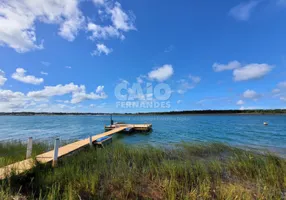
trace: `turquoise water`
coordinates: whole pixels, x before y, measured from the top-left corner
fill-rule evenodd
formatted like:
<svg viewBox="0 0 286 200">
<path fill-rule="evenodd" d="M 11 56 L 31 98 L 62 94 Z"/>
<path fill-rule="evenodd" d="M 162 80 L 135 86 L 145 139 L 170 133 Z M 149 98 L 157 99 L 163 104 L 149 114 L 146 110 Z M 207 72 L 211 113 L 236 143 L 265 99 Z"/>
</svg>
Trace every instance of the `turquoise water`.
<svg viewBox="0 0 286 200">
<path fill-rule="evenodd" d="M 274 152 L 286 157 L 286 115 L 181 115 L 177 116 L 114 116 L 114 121 L 123 121 L 127 123 L 153 123 L 153 131 L 148 134 L 141 134 L 123 135 L 117 138 L 125 143 L 140 144 L 167 145 L 184 141 L 211 141 L 227 143 L 231 145 L 249 148 L 264 149 Z M 43 140 L 52 142 L 55 137 L 59 137 L 63 140 L 70 140 L 86 138 L 91 134 L 94 135 L 104 131 L 104 124 L 109 124 L 110 116 L 0 116 L 0 141 L 15 140 L 26 140 L 31 136 L 36 140 Z M 263 123 L 265 121 L 269 122 L 269 126 L 264 126 Z"/>
</svg>

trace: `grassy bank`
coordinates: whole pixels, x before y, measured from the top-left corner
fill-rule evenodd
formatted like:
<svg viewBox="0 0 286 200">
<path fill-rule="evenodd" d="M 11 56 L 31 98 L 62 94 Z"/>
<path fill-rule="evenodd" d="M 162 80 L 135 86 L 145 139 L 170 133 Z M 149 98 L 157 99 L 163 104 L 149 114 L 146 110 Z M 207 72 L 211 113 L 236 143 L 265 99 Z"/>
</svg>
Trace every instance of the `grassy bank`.
<svg viewBox="0 0 286 200">
<path fill-rule="evenodd" d="M 114 144 L 104 149 L 87 149 L 61 160 L 58 167 L 53 169 L 49 166 L 40 165 L 25 175 L 14 177 L 0 183 L 0 199 L 11 199 L 15 197 L 20 197 L 30 199 L 144 199 L 286 199 L 286 161 L 273 155 L 261 155 L 219 144 L 180 144 L 172 149 L 155 148 L 148 146 L 141 147 L 129 146 L 118 143 Z"/>
<path fill-rule="evenodd" d="M 0 167 L 2 167 L 13 163 L 17 161 L 24 160 L 26 155 L 27 146 L 28 145 L 19 141 L 14 141 L 12 142 L 0 143 Z M 48 150 L 49 149 L 48 145 L 41 143 L 35 143 L 33 144 L 32 157 L 34 157 L 39 154 Z"/>
</svg>

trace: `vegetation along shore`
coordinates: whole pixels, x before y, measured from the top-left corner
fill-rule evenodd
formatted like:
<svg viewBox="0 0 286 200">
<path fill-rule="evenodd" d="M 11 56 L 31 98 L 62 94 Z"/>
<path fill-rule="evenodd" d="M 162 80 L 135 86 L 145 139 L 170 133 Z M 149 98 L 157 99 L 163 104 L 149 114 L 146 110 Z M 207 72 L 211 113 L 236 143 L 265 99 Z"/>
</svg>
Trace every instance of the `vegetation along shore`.
<svg viewBox="0 0 286 200">
<path fill-rule="evenodd" d="M 52 200 L 57 199 L 286 199 L 286 160 L 268 153 L 260 153 L 248 151 L 216 143 L 182 143 L 166 148 L 160 147 L 126 145 L 116 142 L 106 148 L 100 149 L 90 147 L 60 160 L 58 167 L 53 168 L 49 165 L 38 165 L 30 171 L 18 176 L 14 176 L 0 182 L 0 199 L 48 199 Z M 1 166 L 10 162 L 23 159 L 12 154 L 13 150 L 25 150 L 25 146 L 20 143 L 10 143 L 0 145 Z M 39 153 L 49 146 L 38 144 L 34 152 Z M 3 160 L 3 154 L 6 160 Z"/>
<path fill-rule="evenodd" d="M 254 114 L 252 115 L 261 114 L 286 114 L 286 109 L 253 109 L 249 110 L 188 110 L 178 111 L 158 112 L 148 112 L 140 113 L 142 112 L 136 113 L 99 113 L 79 112 L 0 112 L 0 116 L 24 116 L 43 115 L 111 115 L 109 114 L 118 115 L 167 115 L 171 115 L 192 114 L 228 114 L 226 115 L 235 114 Z"/>
</svg>

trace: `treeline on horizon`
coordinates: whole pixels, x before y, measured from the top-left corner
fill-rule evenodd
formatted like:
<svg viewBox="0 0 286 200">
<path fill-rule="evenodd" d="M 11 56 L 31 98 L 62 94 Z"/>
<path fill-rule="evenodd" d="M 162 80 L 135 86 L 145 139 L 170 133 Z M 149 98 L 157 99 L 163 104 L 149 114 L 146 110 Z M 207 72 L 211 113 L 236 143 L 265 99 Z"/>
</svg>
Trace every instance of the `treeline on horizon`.
<svg viewBox="0 0 286 200">
<path fill-rule="evenodd" d="M 23 116 L 44 115 L 170 115 L 191 114 L 286 114 L 286 109 L 254 109 L 250 110 L 191 110 L 179 111 L 159 112 L 149 112 L 129 113 L 98 113 L 78 112 L 0 112 L 0 116 L 10 115 L 13 116 Z"/>
</svg>

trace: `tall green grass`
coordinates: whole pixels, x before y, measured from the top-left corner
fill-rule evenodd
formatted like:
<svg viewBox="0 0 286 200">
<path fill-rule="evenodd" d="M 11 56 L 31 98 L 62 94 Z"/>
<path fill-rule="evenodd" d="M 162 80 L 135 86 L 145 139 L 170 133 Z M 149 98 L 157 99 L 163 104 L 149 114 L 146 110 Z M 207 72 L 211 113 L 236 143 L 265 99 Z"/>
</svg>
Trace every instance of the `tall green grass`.
<svg viewBox="0 0 286 200">
<path fill-rule="evenodd" d="M 158 148 L 150 146 L 133 146 L 115 143 L 103 149 L 88 148 L 73 155 L 62 159 L 57 168 L 52 168 L 48 165 L 39 165 L 29 172 L 19 176 L 15 176 L 0 183 L 0 199 L 11 199 L 17 197 L 25 197 L 29 199 L 126 199 L 242 199 L 286 199 L 286 160 L 270 154 L 264 155 L 238 149 L 221 144 L 203 144 L 183 143 L 171 148 Z"/>
<path fill-rule="evenodd" d="M 13 163 L 18 161 L 26 159 L 26 156 L 27 144 L 23 143 L 19 141 L 12 141 L 10 142 L 0 143 L 0 167 L 2 167 Z M 49 148 L 47 144 L 37 142 L 39 143 L 33 143 L 32 157 L 34 157 L 39 154 L 48 150 Z"/>
</svg>

